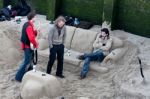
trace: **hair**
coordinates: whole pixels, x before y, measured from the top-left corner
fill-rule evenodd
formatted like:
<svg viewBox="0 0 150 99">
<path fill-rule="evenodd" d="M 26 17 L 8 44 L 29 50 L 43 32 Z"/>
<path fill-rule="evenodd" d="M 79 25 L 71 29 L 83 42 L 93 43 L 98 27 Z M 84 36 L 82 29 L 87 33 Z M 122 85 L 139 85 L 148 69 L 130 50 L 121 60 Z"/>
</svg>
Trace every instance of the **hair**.
<svg viewBox="0 0 150 99">
<path fill-rule="evenodd" d="M 59 21 L 63 21 L 65 24 L 66 20 L 63 16 L 59 16 L 55 21 L 55 25 L 57 25 Z"/>
<path fill-rule="evenodd" d="M 36 13 L 35 11 L 31 11 L 27 16 L 27 19 L 30 20 L 31 20 L 35 17 Z"/>
<path fill-rule="evenodd" d="M 101 32 L 105 32 L 107 34 L 107 38 L 109 38 L 109 32 L 108 28 L 103 28 L 102 27 Z"/>
</svg>

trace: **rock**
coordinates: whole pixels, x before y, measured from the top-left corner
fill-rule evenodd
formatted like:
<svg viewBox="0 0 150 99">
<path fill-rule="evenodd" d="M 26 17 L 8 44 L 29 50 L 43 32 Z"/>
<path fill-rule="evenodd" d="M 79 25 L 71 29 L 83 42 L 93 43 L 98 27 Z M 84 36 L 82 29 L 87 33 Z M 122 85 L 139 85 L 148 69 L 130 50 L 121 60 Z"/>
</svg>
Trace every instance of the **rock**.
<svg viewBox="0 0 150 99">
<path fill-rule="evenodd" d="M 24 99 L 39 99 L 44 97 L 53 98 L 60 96 L 61 96 L 62 92 L 61 84 L 60 83 L 54 76 L 47 74 L 37 71 L 36 72 L 30 71 L 26 73 L 23 78 L 21 86 L 21 97 Z"/>
</svg>

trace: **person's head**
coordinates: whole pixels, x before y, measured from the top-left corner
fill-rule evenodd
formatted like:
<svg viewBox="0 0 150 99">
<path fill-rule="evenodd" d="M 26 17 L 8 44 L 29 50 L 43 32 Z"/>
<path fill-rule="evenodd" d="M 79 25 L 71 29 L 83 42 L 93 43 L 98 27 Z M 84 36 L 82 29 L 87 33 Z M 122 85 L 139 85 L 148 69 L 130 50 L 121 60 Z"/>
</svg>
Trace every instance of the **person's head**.
<svg viewBox="0 0 150 99">
<path fill-rule="evenodd" d="M 107 28 L 103 28 L 101 29 L 101 33 L 100 37 L 102 38 L 106 38 L 106 36 L 109 40 L 109 30 Z"/>
<path fill-rule="evenodd" d="M 35 11 L 31 11 L 33 12 L 30 12 L 27 16 L 28 21 L 34 22 L 34 18 L 36 14 Z"/>
<path fill-rule="evenodd" d="M 55 21 L 55 25 L 60 28 L 62 28 L 65 24 L 66 20 L 63 16 L 59 16 Z"/>
</svg>

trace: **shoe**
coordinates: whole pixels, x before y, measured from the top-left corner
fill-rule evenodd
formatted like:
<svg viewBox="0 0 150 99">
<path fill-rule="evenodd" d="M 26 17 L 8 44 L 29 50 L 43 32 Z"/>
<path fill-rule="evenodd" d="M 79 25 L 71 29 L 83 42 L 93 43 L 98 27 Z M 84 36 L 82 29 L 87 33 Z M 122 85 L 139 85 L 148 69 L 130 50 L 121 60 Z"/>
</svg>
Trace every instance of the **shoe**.
<svg viewBox="0 0 150 99">
<path fill-rule="evenodd" d="M 77 58 L 80 60 L 84 60 L 84 55 L 79 55 Z"/>
<path fill-rule="evenodd" d="M 80 77 L 81 81 L 82 79 L 86 78 L 86 75 L 80 75 Z"/>
<path fill-rule="evenodd" d="M 55 75 L 58 77 L 63 79 L 64 78 L 66 77 L 63 75 Z"/>
</svg>

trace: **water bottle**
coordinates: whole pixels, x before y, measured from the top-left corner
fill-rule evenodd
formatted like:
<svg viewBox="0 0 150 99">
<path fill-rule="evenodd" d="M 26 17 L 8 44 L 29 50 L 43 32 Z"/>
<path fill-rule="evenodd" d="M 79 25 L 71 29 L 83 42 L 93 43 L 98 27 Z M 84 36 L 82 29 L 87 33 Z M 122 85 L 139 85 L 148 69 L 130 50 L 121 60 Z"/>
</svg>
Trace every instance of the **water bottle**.
<svg viewBox="0 0 150 99">
<path fill-rule="evenodd" d="M 79 25 L 79 21 L 78 18 L 75 18 L 74 23 L 75 26 Z"/>
<path fill-rule="evenodd" d="M 19 18 L 16 20 L 17 24 L 20 24 L 21 23 L 21 19 Z"/>
<path fill-rule="evenodd" d="M 70 50 L 68 50 L 68 56 L 72 55 L 71 54 Z"/>
</svg>

